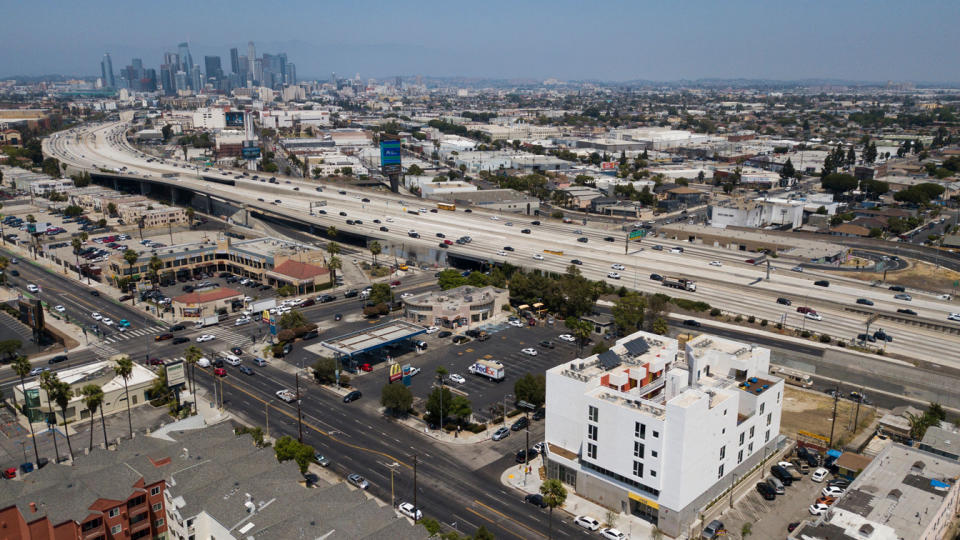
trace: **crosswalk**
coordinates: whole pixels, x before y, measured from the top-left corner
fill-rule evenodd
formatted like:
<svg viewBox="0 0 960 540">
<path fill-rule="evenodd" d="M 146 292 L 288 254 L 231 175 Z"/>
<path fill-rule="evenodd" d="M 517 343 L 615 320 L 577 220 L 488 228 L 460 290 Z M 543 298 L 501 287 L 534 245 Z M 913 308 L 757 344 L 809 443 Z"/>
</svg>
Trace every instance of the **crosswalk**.
<svg viewBox="0 0 960 540">
<path fill-rule="evenodd" d="M 135 339 L 150 335 L 158 334 L 165 330 L 167 327 L 163 325 L 155 325 L 150 327 L 131 329 L 124 332 L 115 331 L 103 340 L 103 343 L 117 343 L 131 339 Z"/>
<path fill-rule="evenodd" d="M 120 351 L 116 348 L 103 342 L 99 342 L 94 344 L 91 348 L 95 353 L 98 358 L 106 359 L 114 356 L 120 354 Z"/>
</svg>

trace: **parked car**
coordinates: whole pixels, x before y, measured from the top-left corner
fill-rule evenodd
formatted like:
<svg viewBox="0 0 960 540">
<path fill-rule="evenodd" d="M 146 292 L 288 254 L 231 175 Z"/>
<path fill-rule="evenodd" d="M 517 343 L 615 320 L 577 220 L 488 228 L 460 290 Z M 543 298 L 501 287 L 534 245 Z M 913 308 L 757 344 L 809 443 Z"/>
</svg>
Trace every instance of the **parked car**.
<svg viewBox="0 0 960 540">
<path fill-rule="evenodd" d="M 362 393 L 359 391 L 352 391 L 343 397 L 343 403 L 349 403 L 357 400 L 362 397 Z"/>
<path fill-rule="evenodd" d="M 347 476 L 347 478 L 349 483 L 360 489 L 368 490 L 369 484 L 365 478 L 358 474 L 354 473 Z"/>
<path fill-rule="evenodd" d="M 501 427 L 496 430 L 492 436 L 492 441 L 499 441 L 505 438 L 510 435 L 510 430 L 505 427 Z"/>
<path fill-rule="evenodd" d="M 756 485 L 756 489 L 765 500 L 774 500 L 776 496 L 776 492 L 774 490 L 768 483 L 764 482 L 758 482 Z"/>
<path fill-rule="evenodd" d="M 449 380 L 454 382 L 458 384 L 464 384 L 467 380 L 461 375 L 454 373 L 455 374 L 450 374 L 448 377 Z"/>
<path fill-rule="evenodd" d="M 512 424 L 511 429 L 513 431 L 518 431 L 523 429 L 529 426 L 529 421 L 526 417 L 522 417 Z"/>
<path fill-rule="evenodd" d="M 412 503 L 407 502 L 403 502 L 398 505 L 398 509 L 400 513 L 416 521 L 422 519 L 423 515 L 421 510 L 415 507 Z"/>
<path fill-rule="evenodd" d="M 828 469 L 822 468 L 817 468 L 811 476 L 811 480 L 815 482 L 822 482 L 826 478 L 829 473 Z"/>
<path fill-rule="evenodd" d="M 579 526 L 591 531 L 597 531 L 600 526 L 600 522 L 597 520 L 589 516 L 582 516 L 584 515 L 575 517 L 574 523 Z"/>
<path fill-rule="evenodd" d="M 811 515 L 818 516 L 822 514 L 829 509 L 829 506 L 821 503 L 815 503 L 809 506 L 808 510 Z"/>
<path fill-rule="evenodd" d="M 627 538 L 626 534 L 614 528 L 605 528 L 600 531 L 600 537 L 609 540 L 624 540 Z"/>
<path fill-rule="evenodd" d="M 844 493 L 844 489 L 838 486 L 834 485 L 828 485 L 821 490 L 821 494 L 826 497 L 832 497 L 836 498 L 840 496 Z"/>
<path fill-rule="evenodd" d="M 725 528 L 723 523 L 718 520 L 713 520 L 701 531 L 701 539 L 706 540 L 712 540 L 717 538 L 724 534 L 725 534 Z"/>
<path fill-rule="evenodd" d="M 538 493 L 529 494 L 524 497 L 524 502 L 528 503 L 533 504 L 541 508 L 547 508 L 548 505 L 545 502 L 542 495 Z"/>
</svg>

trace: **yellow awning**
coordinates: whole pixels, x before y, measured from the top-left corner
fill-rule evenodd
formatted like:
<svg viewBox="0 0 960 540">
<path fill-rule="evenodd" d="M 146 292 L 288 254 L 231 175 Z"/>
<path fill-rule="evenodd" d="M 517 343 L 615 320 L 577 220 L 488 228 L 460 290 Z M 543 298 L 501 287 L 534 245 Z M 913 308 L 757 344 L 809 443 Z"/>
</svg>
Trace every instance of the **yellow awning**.
<svg viewBox="0 0 960 540">
<path fill-rule="evenodd" d="M 632 492 L 627 492 L 630 499 L 641 503 L 651 508 L 659 510 L 659 505 L 655 502 Z"/>
</svg>

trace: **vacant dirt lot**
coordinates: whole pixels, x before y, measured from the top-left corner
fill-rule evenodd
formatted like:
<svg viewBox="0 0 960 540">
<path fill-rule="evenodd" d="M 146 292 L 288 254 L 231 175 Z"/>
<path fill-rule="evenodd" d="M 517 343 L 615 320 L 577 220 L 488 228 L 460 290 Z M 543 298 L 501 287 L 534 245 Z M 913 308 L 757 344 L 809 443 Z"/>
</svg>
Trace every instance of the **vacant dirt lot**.
<svg viewBox="0 0 960 540">
<path fill-rule="evenodd" d="M 834 399 L 824 393 L 788 386 L 786 388 L 781 421 L 781 433 L 795 439 L 799 429 L 830 438 Z M 856 403 L 846 399 L 840 399 L 837 403 L 837 419 L 834 433 L 835 447 L 839 447 L 854 437 L 853 424 L 856 411 Z M 865 429 L 871 424 L 876 414 L 875 408 L 861 405 L 859 414 L 858 429 Z"/>
<path fill-rule="evenodd" d="M 909 267 L 901 271 L 887 273 L 886 283 L 906 286 L 924 290 L 948 293 L 952 293 L 954 281 L 960 280 L 960 272 L 954 271 L 923 262 L 912 262 Z M 883 273 L 867 272 L 840 272 L 836 274 L 866 281 L 882 280 Z"/>
</svg>

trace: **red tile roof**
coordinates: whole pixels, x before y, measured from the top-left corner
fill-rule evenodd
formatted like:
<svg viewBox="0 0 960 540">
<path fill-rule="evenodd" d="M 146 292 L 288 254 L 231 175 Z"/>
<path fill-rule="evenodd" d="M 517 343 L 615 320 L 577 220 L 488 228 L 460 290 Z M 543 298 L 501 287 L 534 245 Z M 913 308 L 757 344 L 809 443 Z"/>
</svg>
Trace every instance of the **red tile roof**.
<svg viewBox="0 0 960 540">
<path fill-rule="evenodd" d="M 210 291 L 194 292 L 177 297 L 171 301 L 184 304 L 194 304 L 212 302 L 236 296 L 243 296 L 240 292 L 227 288 L 218 288 Z"/>
<path fill-rule="evenodd" d="M 299 262 L 291 260 L 287 260 L 274 268 L 272 272 L 284 275 L 299 280 L 304 280 L 313 278 L 317 276 L 329 274 L 329 269 L 315 265 Z"/>
</svg>

